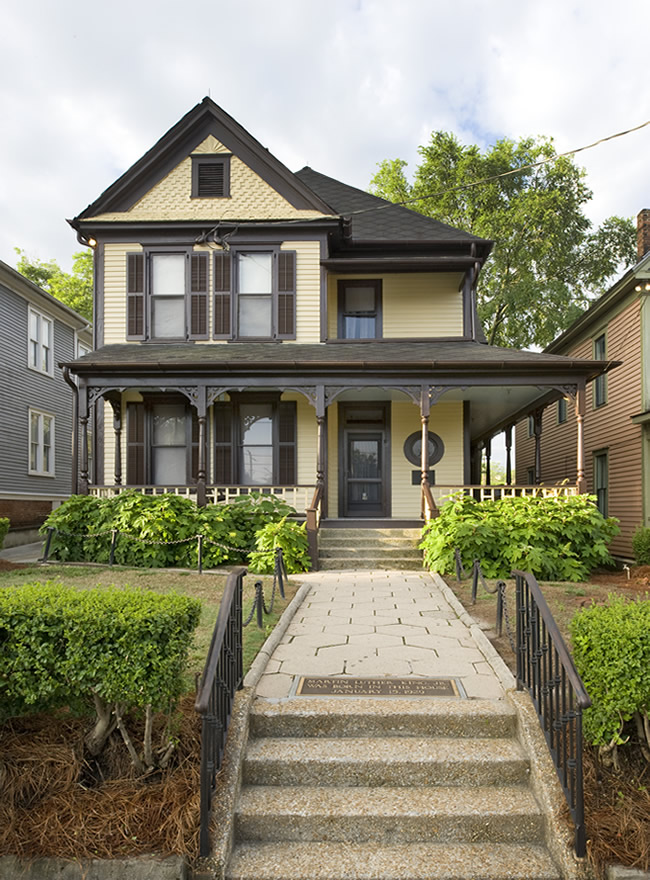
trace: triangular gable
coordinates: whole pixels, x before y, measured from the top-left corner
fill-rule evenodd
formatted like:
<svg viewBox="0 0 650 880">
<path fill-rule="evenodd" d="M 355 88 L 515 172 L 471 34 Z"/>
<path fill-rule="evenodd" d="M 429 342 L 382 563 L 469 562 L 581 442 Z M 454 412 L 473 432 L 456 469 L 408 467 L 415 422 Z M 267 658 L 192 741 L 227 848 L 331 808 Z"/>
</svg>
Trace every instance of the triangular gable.
<svg viewBox="0 0 650 880">
<path fill-rule="evenodd" d="M 206 97 L 162 137 L 156 144 L 97 199 L 78 215 L 78 220 L 108 215 L 113 219 L 118 219 L 115 215 L 129 213 L 166 179 L 184 172 L 177 170 L 191 161 L 190 156 L 194 151 L 222 153 L 230 152 L 238 167 L 238 172 L 246 168 L 255 176 L 257 188 L 262 182 L 289 206 L 299 212 L 331 214 L 331 209 L 241 126 L 210 99 Z"/>
</svg>

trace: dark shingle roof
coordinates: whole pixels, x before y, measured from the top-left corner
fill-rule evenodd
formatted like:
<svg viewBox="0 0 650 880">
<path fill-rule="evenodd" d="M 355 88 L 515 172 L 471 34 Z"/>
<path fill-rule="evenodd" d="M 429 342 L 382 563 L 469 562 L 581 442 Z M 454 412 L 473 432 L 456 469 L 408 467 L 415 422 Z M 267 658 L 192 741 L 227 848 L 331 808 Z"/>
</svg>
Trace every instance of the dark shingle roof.
<svg viewBox="0 0 650 880">
<path fill-rule="evenodd" d="M 433 241 L 489 244 L 485 240 L 363 191 L 306 167 L 296 172 L 296 177 L 332 208 L 334 213 L 352 217 L 352 236 L 354 241 L 412 241 L 416 242 Z"/>
</svg>

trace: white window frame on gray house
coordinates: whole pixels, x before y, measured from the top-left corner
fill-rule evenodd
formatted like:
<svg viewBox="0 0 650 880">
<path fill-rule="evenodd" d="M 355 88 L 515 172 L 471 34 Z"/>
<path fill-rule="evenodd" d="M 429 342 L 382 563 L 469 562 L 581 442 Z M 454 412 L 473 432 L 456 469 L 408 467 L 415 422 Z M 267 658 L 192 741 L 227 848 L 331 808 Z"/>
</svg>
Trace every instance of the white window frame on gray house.
<svg viewBox="0 0 650 880">
<path fill-rule="evenodd" d="M 53 334 L 54 324 L 53 319 L 30 306 L 28 314 L 28 368 L 53 377 Z"/>
<path fill-rule="evenodd" d="M 28 471 L 29 475 L 55 477 L 55 415 L 35 409 L 29 407 L 28 414 L 28 431 L 29 437 L 28 460 Z"/>
</svg>

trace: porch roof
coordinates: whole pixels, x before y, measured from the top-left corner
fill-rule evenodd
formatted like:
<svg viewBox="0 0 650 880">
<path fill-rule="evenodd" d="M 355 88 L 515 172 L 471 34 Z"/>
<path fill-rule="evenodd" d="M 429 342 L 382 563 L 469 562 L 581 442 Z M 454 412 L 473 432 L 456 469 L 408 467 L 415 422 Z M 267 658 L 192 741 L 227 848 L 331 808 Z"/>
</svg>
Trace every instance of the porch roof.
<svg viewBox="0 0 650 880">
<path fill-rule="evenodd" d="M 428 341 L 407 339 L 385 340 L 354 342 L 350 341 L 312 344 L 260 342 L 201 344 L 129 344 L 107 345 L 79 359 L 60 363 L 79 376 L 121 374 L 189 373 L 204 377 L 217 374 L 266 375 L 270 374 L 335 377 L 339 381 L 345 372 L 354 377 L 371 373 L 381 376 L 398 373 L 427 383 L 455 378 L 480 384 L 507 384 L 518 377 L 533 380 L 590 380 L 619 363 L 610 361 L 597 361 L 486 345 L 469 340 L 443 339 Z"/>
</svg>

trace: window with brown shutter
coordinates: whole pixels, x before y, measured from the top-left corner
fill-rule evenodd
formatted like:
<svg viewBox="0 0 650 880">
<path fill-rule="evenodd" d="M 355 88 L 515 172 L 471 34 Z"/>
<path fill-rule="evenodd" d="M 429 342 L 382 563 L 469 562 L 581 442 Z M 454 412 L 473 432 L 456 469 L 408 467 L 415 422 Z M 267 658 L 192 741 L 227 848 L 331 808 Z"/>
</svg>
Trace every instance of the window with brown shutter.
<svg viewBox="0 0 650 880">
<path fill-rule="evenodd" d="M 145 339 L 144 309 L 145 287 L 144 253 L 128 253 L 127 258 L 127 339 Z"/>
<path fill-rule="evenodd" d="M 215 338 L 230 338 L 232 334 L 231 325 L 231 257 L 228 252 L 215 253 L 214 268 L 214 332 Z"/>
<path fill-rule="evenodd" d="M 190 328 L 189 339 L 208 339 L 208 255 L 204 254 L 193 253 L 191 257 L 190 300 Z"/>
<path fill-rule="evenodd" d="M 127 407 L 127 485 L 142 485 L 146 483 L 145 472 L 145 425 L 144 404 L 140 402 L 128 402 Z"/>
</svg>

